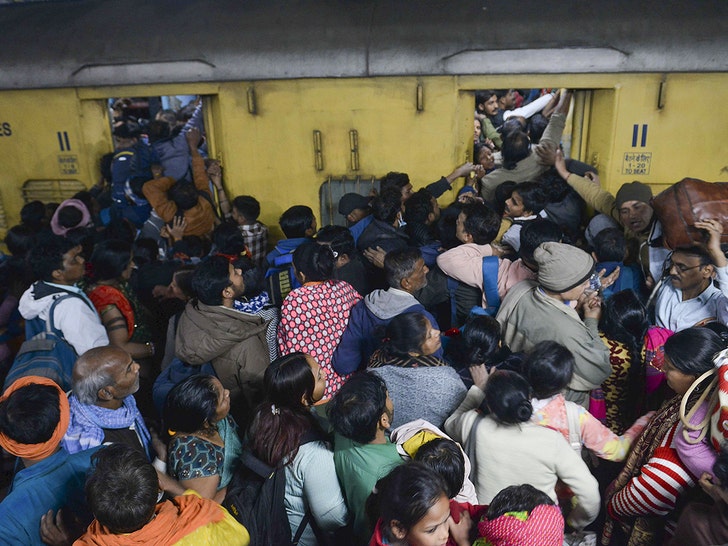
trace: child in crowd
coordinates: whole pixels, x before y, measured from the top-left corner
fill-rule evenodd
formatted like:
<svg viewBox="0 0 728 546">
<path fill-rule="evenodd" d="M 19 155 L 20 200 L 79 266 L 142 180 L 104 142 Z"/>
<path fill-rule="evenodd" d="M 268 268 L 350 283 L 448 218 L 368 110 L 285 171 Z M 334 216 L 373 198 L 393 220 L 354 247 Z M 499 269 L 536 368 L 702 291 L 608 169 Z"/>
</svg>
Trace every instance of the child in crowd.
<svg viewBox="0 0 728 546">
<path fill-rule="evenodd" d="M 260 213 L 260 203 L 252 196 L 245 195 L 236 197 L 232 203 L 232 218 L 237 224 L 252 258 L 256 265 L 260 266 L 264 265 L 268 241 L 268 228 L 262 223 L 257 220 Z"/>
<path fill-rule="evenodd" d="M 528 354 L 522 365 L 524 374 L 530 385 L 534 397 L 531 402 L 534 411 L 532 421 L 561 433 L 576 452 L 581 453 L 582 445 L 601 458 L 612 461 L 623 461 L 626 456 L 633 441 L 641 433 L 651 416 L 652 412 L 640 418 L 621 436 L 616 435 L 585 409 L 576 403 L 565 400 L 562 393 L 573 377 L 574 358 L 571 352 L 562 345 L 552 341 L 544 341 L 537 344 Z"/>
<path fill-rule="evenodd" d="M 502 237 L 501 242 L 508 245 L 517 252 L 520 250 L 520 232 L 523 225 L 536 219 L 540 216 L 545 217 L 542 211 L 547 202 L 546 197 L 541 189 L 539 184 L 535 182 L 523 182 L 516 185 L 512 191 L 510 197 L 505 200 L 503 217 L 513 222 Z"/>
<path fill-rule="evenodd" d="M 451 537 L 457 546 L 471 546 L 470 535 L 473 520 L 465 512 L 457 525 L 453 522 L 447 492 L 447 485 L 442 477 L 424 464 L 414 462 L 398 466 L 378 482 L 367 503 L 367 509 L 375 531 L 368 546 L 427 546 L 446 544 Z"/>
<path fill-rule="evenodd" d="M 450 492 L 450 498 L 460 503 L 478 504 L 474 486 L 469 478 L 471 467 L 469 459 L 460 446 L 454 442 L 439 428 L 424 420 L 419 419 L 405 424 L 392 430 L 390 437 L 391 441 L 397 445 L 398 452 L 403 458 L 427 462 L 437 471 L 439 470 L 448 483 Z"/>
<path fill-rule="evenodd" d="M 505 546 L 509 545 L 528 546 L 561 546 L 564 538 L 564 521 L 559 509 L 545 493 L 528 484 L 510 486 L 504 489 L 494 497 L 485 516 L 477 524 L 479 538 L 474 542 L 472 546 Z"/>
</svg>

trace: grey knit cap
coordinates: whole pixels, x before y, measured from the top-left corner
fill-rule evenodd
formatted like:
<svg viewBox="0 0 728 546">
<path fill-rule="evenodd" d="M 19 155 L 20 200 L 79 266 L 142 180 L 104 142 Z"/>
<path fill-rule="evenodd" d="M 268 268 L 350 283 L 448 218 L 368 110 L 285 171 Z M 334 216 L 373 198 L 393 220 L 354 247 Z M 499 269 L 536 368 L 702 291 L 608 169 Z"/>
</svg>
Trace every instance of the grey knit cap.
<svg viewBox="0 0 728 546">
<path fill-rule="evenodd" d="M 623 184 L 617 192 L 615 196 L 615 205 L 618 210 L 625 202 L 634 200 L 644 202 L 649 204 L 653 196 L 650 186 L 637 181 Z"/>
<path fill-rule="evenodd" d="M 538 283 L 548 290 L 559 293 L 566 292 L 579 285 L 591 276 L 595 268 L 595 262 L 589 254 L 571 245 L 554 242 L 544 242 L 534 252 L 534 259 L 538 267 Z"/>
</svg>

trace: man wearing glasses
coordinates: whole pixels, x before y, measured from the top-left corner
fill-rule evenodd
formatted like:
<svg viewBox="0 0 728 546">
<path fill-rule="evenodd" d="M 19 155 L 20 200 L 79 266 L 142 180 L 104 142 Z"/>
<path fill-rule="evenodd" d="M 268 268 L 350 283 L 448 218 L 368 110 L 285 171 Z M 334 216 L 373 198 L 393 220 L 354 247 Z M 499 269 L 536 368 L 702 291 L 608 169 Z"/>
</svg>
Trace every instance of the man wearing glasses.
<svg viewBox="0 0 728 546">
<path fill-rule="evenodd" d="M 674 331 L 678 331 L 717 320 L 725 325 L 728 320 L 728 261 L 720 246 L 721 235 L 723 230 L 720 220 L 709 219 L 694 223 L 695 227 L 708 231 L 709 241 L 705 247 L 697 246 L 676 249 L 667 263 L 665 270 L 669 276 L 665 278 L 657 293 L 655 312 L 657 325 Z M 714 277 L 718 281 L 720 288 L 712 281 Z"/>
</svg>

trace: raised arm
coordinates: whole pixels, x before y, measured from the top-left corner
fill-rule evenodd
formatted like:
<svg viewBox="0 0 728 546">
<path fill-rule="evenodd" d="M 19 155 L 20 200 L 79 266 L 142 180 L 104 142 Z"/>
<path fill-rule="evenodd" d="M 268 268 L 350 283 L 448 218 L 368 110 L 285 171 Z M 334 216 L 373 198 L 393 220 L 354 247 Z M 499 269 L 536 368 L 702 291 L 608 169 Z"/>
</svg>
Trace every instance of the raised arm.
<svg viewBox="0 0 728 546">
<path fill-rule="evenodd" d="M 441 178 L 437 181 L 428 185 L 426 189 L 433 197 L 438 198 L 446 191 L 451 190 L 453 182 L 459 177 L 468 176 L 472 171 L 480 172 L 481 177 L 485 173 L 481 172 L 483 167 L 477 166 L 470 162 L 467 162 L 457 167 L 448 175 Z"/>
<path fill-rule="evenodd" d="M 562 93 L 558 104 L 555 111 L 548 124 L 539 143 L 536 148 L 544 146 L 550 146 L 554 148 L 558 147 L 564 130 L 566 117 L 568 113 L 573 93 L 570 89 Z"/>
<path fill-rule="evenodd" d="M 558 90 L 552 94 L 551 101 L 547 104 L 541 112 L 542 115 L 547 118 L 550 118 L 557 106 L 560 99 L 561 91 L 562 90 Z"/>
<path fill-rule="evenodd" d="M 227 219 L 231 217 L 232 208 L 223 186 L 222 179 L 222 169 L 218 160 L 211 160 L 206 170 L 206 171 L 216 190 L 218 203 L 223 217 Z"/>
<path fill-rule="evenodd" d="M 195 186 L 199 191 L 204 191 L 210 193 L 208 176 L 205 167 L 204 160 L 200 154 L 197 147 L 200 141 L 201 134 L 198 128 L 191 128 L 185 135 L 188 144 L 191 157 L 192 165 L 193 178 Z"/>
<path fill-rule="evenodd" d="M 195 128 L 201 131 L 203 128 L 203 107 L 201 99 L 199 97 L 196 101 L 197 105 L 192 115 L 185 125 L 181 131 L 185 133 L 188 132 L 191 128 Z"/>
<path fill-rule="evenodd" d="M 529 118 L 535 114 L 541 111 L 550 103 L 556 94 L 548 93 L 547 94 L 522 107 L 512 110 L 504 112 L 504 120 L 505 120 L 513 116 L 521 116 L 525 118 Z"/>
<path fill-rule="evenodd" d="M 613 218 L 620 223 L 619 213 L 616 209 L 616 204 L 615 197 L 605 190 L 601 188 L 598 175 L 593 175 L 589 178 L 583 177 L 568 171 L 563 154 L 560 149 L 556 148 L 547 152 L 544 150 L 539 151 L 539 155 L 542 159 L 546 157 L 546 154 L 553 154 L 554 166 L 561 177 L 583 198 L 587 204 L 596 210 Z"/>
</svg>

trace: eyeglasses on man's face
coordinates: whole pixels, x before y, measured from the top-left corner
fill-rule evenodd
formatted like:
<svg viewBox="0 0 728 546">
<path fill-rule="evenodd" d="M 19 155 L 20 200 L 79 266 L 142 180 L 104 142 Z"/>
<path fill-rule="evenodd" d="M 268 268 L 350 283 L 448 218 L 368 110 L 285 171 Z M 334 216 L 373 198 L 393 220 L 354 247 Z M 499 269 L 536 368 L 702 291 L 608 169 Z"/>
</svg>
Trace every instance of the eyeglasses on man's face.
<svg viewBox="0 0 728 546">
<path fill-rule="evenodd" d="M 669 260 L 666 264 L 666 268 L 669 273 L 674 267 L 678 274 L 682 274 L 688 271 L 702 267 L 705 264 L 699 264 L 694 266 L 690 266 Z"/>
</svg>

